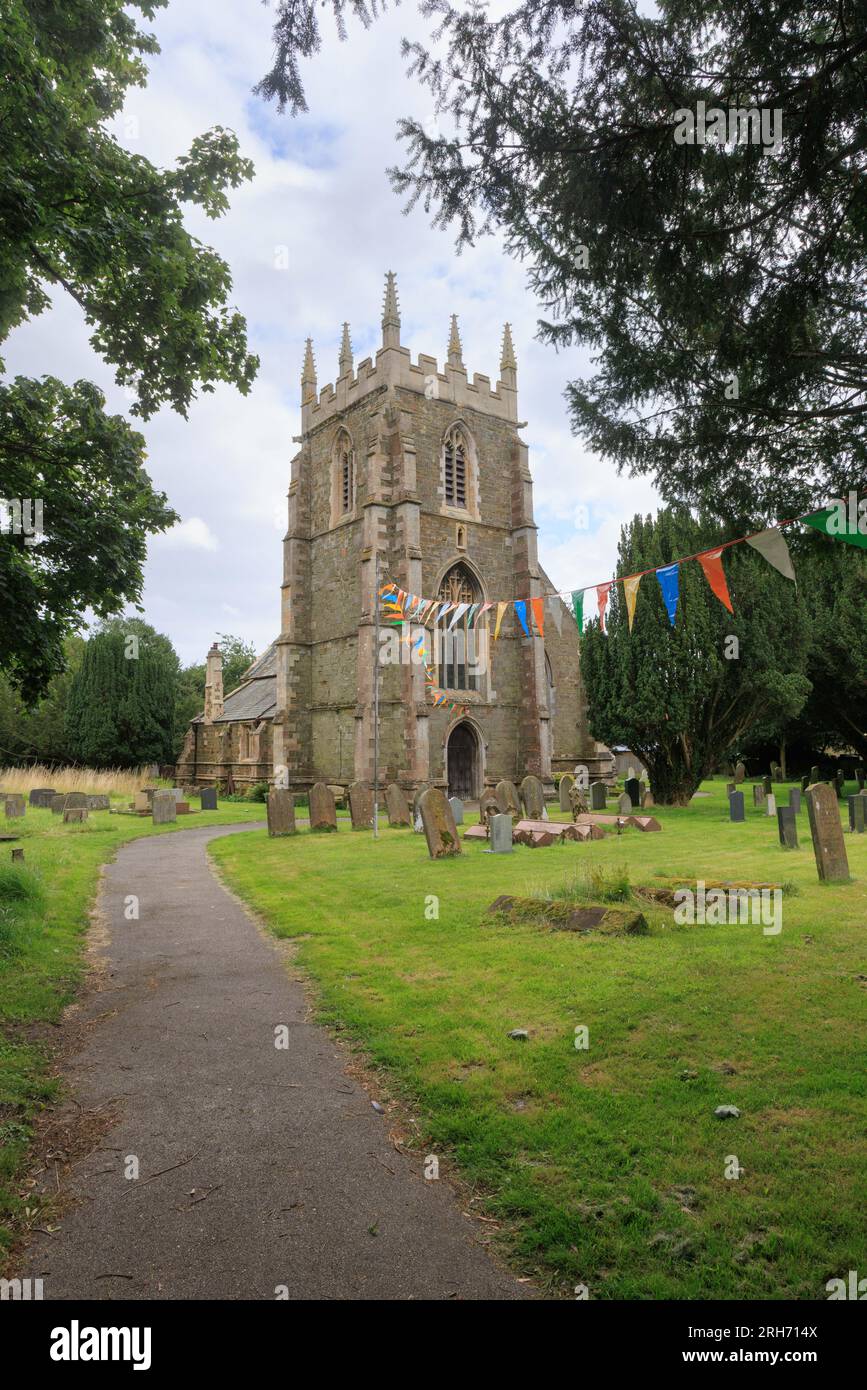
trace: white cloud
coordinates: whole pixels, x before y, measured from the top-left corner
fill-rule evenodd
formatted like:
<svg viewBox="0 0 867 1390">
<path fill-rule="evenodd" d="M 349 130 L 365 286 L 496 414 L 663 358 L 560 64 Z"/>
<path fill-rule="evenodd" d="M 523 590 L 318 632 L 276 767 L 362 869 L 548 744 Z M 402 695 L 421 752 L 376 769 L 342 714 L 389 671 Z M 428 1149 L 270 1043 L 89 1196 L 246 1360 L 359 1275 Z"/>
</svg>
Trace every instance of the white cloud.
<svg viewBox="0 0 867 1390">
<path fill-rule="evenodd" d="M 197 516 L 193 516 L 177 524 L 171 529 L 155 538 L 154 544 L 160 548 L 169 550 L 186 549 L 214 551 L 218 550 L 218 542 L 205 520 Z"/>
</svg>

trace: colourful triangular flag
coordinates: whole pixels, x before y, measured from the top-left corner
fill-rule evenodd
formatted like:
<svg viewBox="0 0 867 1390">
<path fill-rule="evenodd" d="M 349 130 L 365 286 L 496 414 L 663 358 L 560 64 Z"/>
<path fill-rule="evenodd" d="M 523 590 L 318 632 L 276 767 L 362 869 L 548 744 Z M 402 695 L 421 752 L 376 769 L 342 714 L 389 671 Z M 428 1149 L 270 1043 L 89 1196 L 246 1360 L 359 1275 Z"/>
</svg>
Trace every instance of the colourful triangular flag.
<svg viewBox="0 0 867 1390">
<path fill-rule="evenodd" d="M 718 548 L 701 554 L 697 556 L 711 590 L 729 612 L 734 613 L 721 560 L 722 548 Z"/>
<path fill-rule="evenodd" d="M 671 626 L 674 627 L 679 595 L 679 563 L 676 562 L 670 565 L 657 569 L 656 573 L 660 586 Z"/>
<path fill-rule="evenodd" d="M 508 602 L 499 602 L 497 605 L 497 612 L 493 640 L 496 641 L 499 636 L 502 621 L 505 611 L 508 606 Z"/>
<path fill-rule="evenodd" d="M 597 602 L 601 632 L 606 633 L 605 622 L 605 613 L 607 606 L 612 582 L 610 581 L 596 587 L 597 597 Z"/>
<path fill-rule="evenodd" d="M 447 631 L 450 631 L 454 628 L 456 624 L 467 611 L 469 609 L 470 605 L 466 603 L 459 603 L 456 607 Z"/>
<path fill-rule="evenodd" d="M 623 583 L 627 610 L 629 633 L 632 631 L 637 594 L 641 579 L 641 575 L 624 578 Z"/>
<path fill-rule="evenodd" d="M 867 549 L 867 499 L 863 499 L 859 504 L 855 504 L 855 494 L 851 494 L 848 510 L 844 502 L 836 501 L 832 507 L 818 511 L 802 519 L 806 524 L 831 537 L 862 548 Z"/>
<path fill-rule="evenodd" d="M 583 619 L 584 590 L 579 591 L 572 591 L 571 598 L 573 611 L 580 635 L 583 631 Z"/>
<path fill-rule="evenodd" d="M 795 581 L 796 577 L 786 541 L 778 528 L 771 528 L 746 539 L 748 544 L 762 555 L 764 559 L 788 579 Z"/>
<path fill-rule="evenodd" d="M 531 606 L 535 623 L 540 636 L 544 639 L 544 599 L 540 597 L 531 598 Z"/>
<path fill-rule="evenodd" d="M 530 634 L 527 623 L 526 608 L 526 601 L 522 600 L 515 600 L 514 603 L 515 610 L 525 634 L 529 639 Z"/>
</svg>

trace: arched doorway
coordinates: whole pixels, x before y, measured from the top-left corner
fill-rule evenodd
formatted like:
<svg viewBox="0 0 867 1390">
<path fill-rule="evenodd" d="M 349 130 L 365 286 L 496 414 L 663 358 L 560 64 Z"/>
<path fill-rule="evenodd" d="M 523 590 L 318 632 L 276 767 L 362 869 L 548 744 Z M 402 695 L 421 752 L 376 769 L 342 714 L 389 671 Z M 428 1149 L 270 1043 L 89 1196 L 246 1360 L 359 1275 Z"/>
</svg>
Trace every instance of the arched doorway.
<svg viewBox="0 0 867 1390">
<path fill-rule="evenodd" d="M 448 794 L 464 801 L 479 798 L 482 774 L 480 740 L 472 724 L 462 721 L 453 728 L 449 736 L 446 751 Z"/>
</svg>

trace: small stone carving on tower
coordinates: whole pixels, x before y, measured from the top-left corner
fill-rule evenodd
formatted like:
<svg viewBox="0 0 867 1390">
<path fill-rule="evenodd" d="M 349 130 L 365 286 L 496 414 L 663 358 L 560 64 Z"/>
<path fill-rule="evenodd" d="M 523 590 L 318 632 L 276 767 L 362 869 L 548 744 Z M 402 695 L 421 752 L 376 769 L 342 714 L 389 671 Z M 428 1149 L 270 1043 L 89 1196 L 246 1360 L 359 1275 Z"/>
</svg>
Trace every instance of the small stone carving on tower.
<svg viewBox="0 0 867 1390">
<path fill-rule="evenodd" d="M 351 376 L 353 371 L 353 353 L 350 336 L 349 324 L 344 321 L 343 328 L 342 340 L 339 358 L 339 378 L 349 375 Z"/>
<path fill-rule="evenodd" d="M 389 270 L 386 277 L 386 286 L 382 318 L 382 348 L 400 347 L 400 319 L 397 295 L 395 274 Z"/>
<path fill-rule="evenodd" d="M 464 366 L 462 358 L 462 346 L 458 329 L 457 316 L 453 314 L 451 317 L 451 323 L 448 347 L 447 361 L 449 366 L 462 368 Z"/>
<path fill-rule="evenodd" d="M 315 400 L 317 392 L 317 381 L 313 350 L 312 339 L 307 337 L 301 382 L 301 400 L 302 406 Z"/>
<path fill-rule="evenodd" d="M 204 715 L 204 723 L 209 724 L 222 717 L 224 708 L 222 654 L 219 646 L 215 642 L 207 653 L 205 694 Z"/>
</svg>

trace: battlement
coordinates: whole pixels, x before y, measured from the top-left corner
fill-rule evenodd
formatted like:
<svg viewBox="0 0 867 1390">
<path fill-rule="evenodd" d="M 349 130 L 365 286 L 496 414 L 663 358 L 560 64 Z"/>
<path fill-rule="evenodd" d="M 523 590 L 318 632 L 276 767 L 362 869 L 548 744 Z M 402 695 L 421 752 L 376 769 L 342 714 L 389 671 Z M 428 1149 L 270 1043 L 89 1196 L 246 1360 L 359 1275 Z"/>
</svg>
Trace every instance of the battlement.
<svg viewBox="0 0 867 1390">
<path fill-rule="evenodd" d="M 318 389 L 311 342 L 308 338 L 302 380 L 302 433 L 323 424 L 330 416 L 340 414 L 372 392 L 385 386 L 416 392 L 430 399 L 439 399 L 511 422 L 517 422 L 517 372 L 509 324 L 505 326 L 501 353 L 500 378 L 493 389 L 488 374 L 473 373 L 471 382 L 464 366 L 456 316 L 452 316 L 447 358 L 441 370 L 435 357 L 422 353 L 414 363 L 409 350 L 400 344 L 400 322 L 395 277 L 388 272 L 382 320 L 383 344 L 376 352 L 375 359 L 365 358 L 354 368 L 348 324 L 344 324 L 337 379 Z"/>
</svg>

